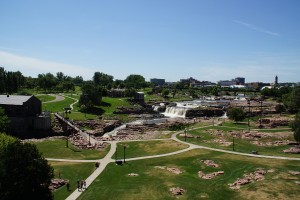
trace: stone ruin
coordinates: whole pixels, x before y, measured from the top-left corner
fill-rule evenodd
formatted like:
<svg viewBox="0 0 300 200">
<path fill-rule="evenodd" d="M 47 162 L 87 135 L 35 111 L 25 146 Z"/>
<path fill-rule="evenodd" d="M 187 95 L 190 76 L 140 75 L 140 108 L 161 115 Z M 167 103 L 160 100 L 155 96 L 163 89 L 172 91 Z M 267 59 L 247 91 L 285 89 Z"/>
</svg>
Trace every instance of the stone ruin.
<svg viewBox="0 0 300 200">
<path fill-rule="evenodd" d="M 224 173 L 224 171 L 213 172 L 208 174 L 206 174 L 201 171 L 199 171 L 198 174 L 199 177 L 203 179 L 211 179 L 216 177 L 217 176 L 225 174 Z"/>
<path fill-rule="evenodd" d="M 293 175 L 300 175 L 300 171 L 295 171 L 289 170 L 289 173 Z"/>
<path fill-rule="evenodd" d="M 87 120 L 83 121 L 77 121 L 75 122 L 76 126 L 81 127 L 82 130 L 85 127 L 89 128 L 88 133 L 92 135 L 98 136 L 111 131 L 117 127 L 121 125 L 121 121 L 117 120 Z"/>
<path fill-rule="evenodd" d="M 170 188 L 170 192 L 173 193 L 171 194 L 175 196 L 182 195 L 187 191 L 179 187 L 172 187 L 174 188 Z"/>
<path fill-rule="evenodd" d="M 255 172 L 249 174 L 245 174 L 244 173 L 243 178 L 238 178 L 234 183 L 230 184 L 228 184 L 231 189 L 238 189 L 242 186 L 240 185 L 245 185 L 256 181 L 260 181 L 265 179 L 265 174 L 270 173 L 275 171 L 273 170 L 266 170 L 259 168 L 257 168 Z"/>
<path fill-rule="evenodd" d="M 275 118 L 265 118 L 259 119 L 257 123 L 258 123 L 259 125 L 261 120 L 261 124 L 271 128 L 274 128 L 280 126 L 288 126 L 290 121 L 290 119 L 286 117 L 277 117 Z"/>
<path fill-rule="evenodd" d="M 75 146 L 80 149 L 102 149 L 106 147 L 106 146 L 110 144 L 109 143 L 103 142 L 97 142 L 97 143 L 93 145 L 94 144 L 88 144 L 90 143 L 79 134 L 81 133 L 76 133 L 74 134 L 69 136 L 69 139 L 71 143 Z"/>
<path fill-rule="evenodd" d="M 59 179 L 52 179 L 50 184 L 49 187 L 49 188 L 52 192 L 57 189 L 63 186 L 69 182 L 69 180 Z"/>
<path fill-rule="evenodd" d="M 287 140 L 283 141 L 279 141 L 265 142 L 266 143 L 257 141 L 252 141 L 249 143 L 251 143 L 258 146 L 279 146 L 288 145 L 292 143 L 291 141 Z"/>
<path fill-rule="evenodd" d="M 300 152 L 300 147 L 292 147 L 290 148 L 282 151 L 285 153 L 299 154 Z"/>
<path fill-rule="evenodd" d="M 212 167 L 217 168 L 220 166 L 217 164 L 212 160 L 201 160 L 201 162 L 202 162 L 208 166 Z"/>
</svg>

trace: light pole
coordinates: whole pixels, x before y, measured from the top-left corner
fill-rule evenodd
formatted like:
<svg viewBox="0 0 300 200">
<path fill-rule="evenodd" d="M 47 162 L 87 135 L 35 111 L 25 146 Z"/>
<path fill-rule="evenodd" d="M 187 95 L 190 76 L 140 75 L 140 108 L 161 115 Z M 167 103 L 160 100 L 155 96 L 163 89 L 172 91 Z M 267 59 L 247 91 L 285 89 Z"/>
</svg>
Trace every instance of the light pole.
<svg viewBox="0 0 300 200">
<path fill-rule="evenodd" d="M 84 94 L 85 102 L 85 116 L 86 118 L 87 108 L 87 98 L 88 94 Z"/>
<path fill-rule="evenodd" d="M 115 158 L 115 162 L 117 162 L 117 147 L 116 145 Z"/>
<path fill-rule="evenodd" d="M 250 109 L 251 103 L 250 99 L 248 99 L 248 103 L 247 101 L 249 107 L 248 120 L 248 129 L 250 132 Z"/>
<path fill-rule="evenodd" d="M 184 131 L 185 135 L 185 141 L 186 143 L 187 134 L 187 130 L 186 127 Z"/>
<path fill-rule="evenodd" d="M 235 142 L 234 138 L 234 134 L 233 136 L 232 140 L 233 139 L 233 144 L 232 149 L 234 152 L 234 147 L 235 143 L 234 142 Z"/>
<path fill-rule="evenodd" d="M 263 101 L 261 98 L 259 102 L 260 102 L 260 109 L 261 107 L 260 111 L 261 109 L 260 116 L 260 121 L 259 119 L 260 124 L 260 128 L 262 128 L 262 105 Z"/>
<path fill-rule="evenodd" d="M 125 158 L 126 145 L 122 146 L 124 147 L 124 163 L 126 163 Z"/>
</svg>

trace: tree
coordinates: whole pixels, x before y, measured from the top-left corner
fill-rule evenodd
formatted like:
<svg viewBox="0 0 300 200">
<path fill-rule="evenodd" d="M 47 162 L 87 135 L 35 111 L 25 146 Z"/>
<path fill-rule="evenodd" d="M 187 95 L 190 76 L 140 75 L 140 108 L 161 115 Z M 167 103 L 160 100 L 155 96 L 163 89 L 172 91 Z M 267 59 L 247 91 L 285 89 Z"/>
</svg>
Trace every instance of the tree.
<svg viewBox="0 0 300 200">
<path fill-rule="evenodd" d="M 300 110 L 300 87 L 295 87 L 297 88 L 294 88 L 290 94 L 287 94 L 283 95 L 283 102 L 284 104 L 290 112 L 295 113 L 299 112 Z"/>
<path fill-rule="evenodd" d="M 244 111 L 240 108 L 230 108 L 227 112 L 227 114 L 228 118 L 235 121 L 235 122 L 242 121 L 244 118 L 245 120 L 245 115 Z"/>
<path fill-rule="evenodd" d="M 79 100 L 79 105 L 81 106 L 85 106 L 86 110 L 87 109 L 91 108 L 96 105 L 100 105 L 102 100 L 103 92 L 103 88 L 99 86 L 95 86 L 95 85 L 91 83 L 86 83 L 88 84 L 83 85 L 81 89 L 82 89 L 82 93 Z"/>
<path fill-rule="evenodd" d="M 279 113 L 280 113 L 281 116 L 281 113 L 285 111 L 285 109 L 284 105 L 280 104 L 277 104 L 275 107 L 276 112 Z"/>
<path fill-rule="evenodd" d="M 23 199 L 43 199 L 47 200 L 49 199 L 53 199 L 52 194 L 48 187 L 51 182 L 51 180 L 54 176 L 53 173 L 53 169 L 48 163 L 41 155 L 38 151 L 35 145 L 28 143 L 23 144 L 17 140 L 16 141 L 7 145 L 0 153 L 0 195 L 2 200 Z"/>
<path fill-rule="evenodd" d="M 294 138 L 297 142 L 299 145 L 300 141 L 300 112 L 299 112 L 295 115 L 294 122 L 293 120 L 290 124 L 290 128 L 291 127 L 294 133 Z"/>
<path fill-rule="evenodd" d="M 3 132 L 1 133 L 5 133 L 7 130 L 9 126 L 10 121 L 9 120 L 7 116 L 5 114 L 4 109 L 0 107 L 0 133 Z"/>
<path fill-rule="evenodd" d="M 110 84 L 110 86 L 113 82 L 113 76 L 100 72 L 95 72 L 93 78 L 94 84 L 96 85 L 105 86 L 105 87 Z"/>
<path fill-rule="evenodd" d="M 165 99 L 169 94 L 171 92 L 167 89 L 163 89 L 162 91 L 162 95 Z"/>
<path fill-rule="evenodd" d="M 124 81 L 126 89 L 127 88 L 132 88 L 139 89 L 144 88 L 146 84 L 145 79 L 143 76 L 134 74 L 129 75 Z"/>
<path fill-rule="evenodd" d="M 125 89 L 125 96 L 128 97 L 133 98 L 135 96 L 136 90 L 132 88 L 128 89 Z"/>
</svg>

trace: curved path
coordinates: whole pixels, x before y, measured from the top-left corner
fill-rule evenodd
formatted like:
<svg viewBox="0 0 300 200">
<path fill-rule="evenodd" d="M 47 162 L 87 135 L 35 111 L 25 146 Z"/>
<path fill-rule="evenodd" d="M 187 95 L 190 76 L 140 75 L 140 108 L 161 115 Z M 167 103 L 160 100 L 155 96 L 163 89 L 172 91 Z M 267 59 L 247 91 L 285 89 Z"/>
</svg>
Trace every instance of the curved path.
<svg viewBox="0 0 300 200">
<path fill-rule="evenodd" d="M 55 99 L 50 101 L 44 102 L 43 103 L 43 104 L 56 102 L 61 101 L 65 99 L 62 95 L 52 94 L 47 94 L 54 97 L 55 97 Z"/>
<path fill-rule="evenodd" d="M 74 108 L 74 105 L 79 102 L 79 100 L 72 97 L 67 96 L 63 94 L 60 94 L 64 97 L 69 98 L 73 100 L 74 100 L 76 101 L 71 104 L 70 105 L 71 110 L 75 109 Z"/>
</svg>

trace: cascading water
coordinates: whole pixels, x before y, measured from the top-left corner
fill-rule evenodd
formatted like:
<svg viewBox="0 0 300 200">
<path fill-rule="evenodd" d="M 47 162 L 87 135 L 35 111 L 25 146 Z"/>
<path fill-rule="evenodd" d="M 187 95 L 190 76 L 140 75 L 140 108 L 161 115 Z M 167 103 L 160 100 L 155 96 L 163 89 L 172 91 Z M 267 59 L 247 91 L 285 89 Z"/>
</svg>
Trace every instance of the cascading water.
<svg viewBox="0 0 300 200">
<path fill-rule="evenodd" d="M 167 117 L 185 117 L 186 111 L 190 108 L 184 107 L 180 107 L 175 106 L 171 107 L 167 107 L 165 112 L 163 113 L 161 113 Z"/>
</svg>

